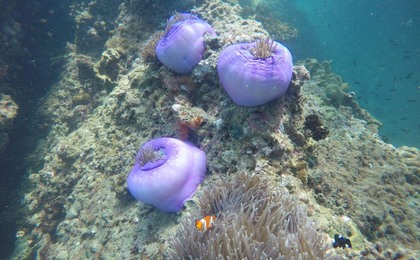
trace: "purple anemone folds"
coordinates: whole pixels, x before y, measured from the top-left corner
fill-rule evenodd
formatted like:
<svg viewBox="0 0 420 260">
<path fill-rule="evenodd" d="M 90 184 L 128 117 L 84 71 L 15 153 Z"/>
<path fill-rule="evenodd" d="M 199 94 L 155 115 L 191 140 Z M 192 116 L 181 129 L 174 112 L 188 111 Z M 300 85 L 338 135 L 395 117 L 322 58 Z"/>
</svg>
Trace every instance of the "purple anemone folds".
<svg viewBox="0 0 420 260">
<path fill-rule="evenodd" d="M 202 58 L 204 51 L 204 45 L 203 38 L 206 33 L 208 33 L 213 36 L 217 36 L 215 32 L 209 24 L 200 19 L 196 16 L 191 14 L 176 14 L 169 19 L 165 34 L 158 43 L 155 51 L 158 58 L 165 66 L 174 71 L 181 74 L 185 74 L 191 72 L 194 66 L 198 64 Z M 173 22 L 178 19 L 180 21 Z"/>
<path fill-rule="evenodd" d="M 204 180 L 206 171 L 206 157 L 205 153 L 190 143 L 181 141 L 174 138 L 157 138 L 149 141 L 143 145 L 137 155 L 135 164 L 127 178 L 127 185 L 130 192 L 136 199 L 145 203 L 153 205 L 163 211 L 170 212 L 177 212 L 181 210 L 185 202 L 193 196 L 198 185 Z"/>
<path fill-rule="evenodd" d="M 285 94 L 287 90 L 292 76 L 293 68 L 292 56 L 289 50 L 280 43 L 267 39 L 267 40 L 250 43 L 243 43 L 232 45 L 223 50 L 219 57 L 217 65 L 218 74 L 222 85 L 232 100 L 237 104 L 243 106 L 256 106 L 264 104 Z"/>
</svg>

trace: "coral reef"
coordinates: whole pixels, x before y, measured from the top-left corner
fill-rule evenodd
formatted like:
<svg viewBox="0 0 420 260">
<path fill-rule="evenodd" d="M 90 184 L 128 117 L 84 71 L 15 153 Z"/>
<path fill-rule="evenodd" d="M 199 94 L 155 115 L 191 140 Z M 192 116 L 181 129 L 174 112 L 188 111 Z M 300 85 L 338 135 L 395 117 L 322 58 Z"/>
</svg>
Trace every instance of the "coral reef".
<svg viewBox="0 0 420 260">
<path fill-rule="evenodd" d="M 264 28 L 270 35 L 273 39 L 277 41 L 284 42 L 290 40 L 298 36 L 298 30 L 291 25 L 284 22 L 279 14 L 280 13 L 287 12 L 288 6 L 286 1 L 270 1 L 248 1 L 243 7 L 242 16 L 254 19 L 257 21 L 261 22 Z M 271 10 L 283 10 L 285 11 L 274 12 Z M 240 1 L 242 5 L 244 1 Z"/>
<path fill-rule="evenodd" d="M 143 45 L 141 49 L 141 55 L 144 61 L 152 63 L 155 63 L 157 60 L 157 58 L 155 50 L 158 43 L 161 38 L 164 34 L 164 31 L 155 31 L 150 37 Z"/>
<path fill-rule="evenodd" d="M 6 95 L 2 93 L 0 93 L 0 154 L 2 154 L 3 153 L 5 148 L 8 143 L 9 138 L 8 137 L 8 131 L 10 131 L 13 127 L 13 122 L 15 117 L 16 117 L 18 110 L 18 106 L 11 97 L 10 95 Z"/>
<path fill-rule="evenodd" d="M 13 128 L 13 123 L 18 112 L 18 105 L 16 102 L 17 98 L 23 98 L 18 86 L 19 86 L 19 78 L 22 71 L 22 66 L 19 62 L 29 56 L 28 51 L 22 43 L 23 33 L 22 26 L 14 15 L 17 3 L 11 2 L 0 3 L 1 6 L 0 11 L 1 22 L 0 33 L 0 154 L 3 154 L 9 141 L 9 133 Z"/>
<path fill-rule="evenodd" d="M 209 186 L 196 198 L 198 209 L 195 209 L 181 221 L 181 226 L 169 243 L 172 249 L 171 259 L 201 258 L 208 259 L 324 259 L 328 247 L 327 236 L 317 230 L 317 225 L 308 217 L 304 206 L 300 204 L 297 198 L 277 188 L 274 181 L 266 177 L 254 176 L 238 173 L 229 181 L 220 179 Z M 204 234 L 196 230 L 195 226 L 190 224 L 192 219 L 213 214 L 217 215 L 216 223 L 212 229 Z"/>
<path fill-rule="evenodd" d="M 302 248 L 290 251 L 295 256 L 323 255 L 325 247 L 313 248 L 320 241 L 313 241 L 321 233 L 327 233 L 331 239 L 338 233 L 352 239 L 352 249 L 328 249 L 327 255 L 357 259 L 418 258 L 419 228 L 415 221 L 419 215 L 418 150 L 409 148 L 396 149 L 379 138 L 377 130 L 381 123 L 357 105 L 357 101 L 345 91 L 346 85 L 331 69 L 328 62 L 321 62 L 311 59 L 299 62 L 294 66 L 289 89 L 282 98 L 258 107 L 241 107 L 230 102 L 218 79 L 216 66 L 219 53 L 229 45 L 240 42 L 253 42 L 269 35 L 260 22 L 241 17 L 241 7 L 221 0 L 200 2 L 194 10 L 218 32 L 218 38 L 204 37 L 207 49 L 201 60 L 187 77 L 177 75 L 163 67 L 152 66 L 141 59 L 141 50 L 154 31 L 164 29 L 160 26 L 173 3 L 162 4 L 133 0 L 109 8 L 98 2 L 96 6 L 75 5 L 75 23 L 81 23 L 75 45 L 70 44 L 61 78 L 39 105 L 36 128 L 47 134 L 28 158 L 28 180 L 21 190 L 24 194 L 21 205 L 25 208 L 16 243 L 15 258 L 66 259 L 102 258 L 111 259 L 164 259 L 174 252 L 168 247 L 175 231 L 185 239 L 200 239 L 193 251 L 210 244 L 209 237 L 215 234 L 231 248 L 201 248 L 228 254 L 248 254 L 244 244 L 235 244 L 240 240 L 265 250 L 253 240 L 264 239 L 273 249 L 283 250 L 282 241 L 272 241 L 271 233 L 275 236 L 285 235 L 285 223 L 277 218 L 290 217 L 312 232 L 303 236 L 289 236 L 286 241 L 298 241 Z M 208 175 L 197 193 L 199 210 L 189 206 L 179 214 L 169 214 L 133 200 L 125 186 L 126 176 L 134 162 L 132 156 L 140 144 L 160 136 L 177 137 L 179 121 L 191 131 L 185 138 L 206 153 Z M 256 204 L 237 212 L 242 205 L 225 200 L 223 190 L 248 191 L 244 194 L 251 199 L 261 198 Z M 113 29 L 102 36 L 100 48 L 86 39 L 89 25 L 102 20 Z M 194 229 L 194 219 L 220 212 L 214 230 L 204 233 Z M 266 223 L 272 228 L 254 233 L 231 233 L 247 229 L 252 230 Z M 289 225 L 293 234 L 301 233 L 301 226 Z M 112 80 L 111 88 L 99 76 L 103 74 Z M 80 93 L 88 93 L 91 98 L 78 102 Z M 261 222 L 249 222 L 250 214 L 258 215 Z M 92 17 L 78 18 L 87 8 Z M 239 201 L 243 194 L 229 193 Z M 250 182 L 255 188 L 238 186 Z M 319 231 L 312 224 L 312 220 L 319 223 Z M 102 52 L 112 59 L 101 59 Z M 212 195 L 213 190 L 220 191 L 218 197 Z M 100 74 L 96 63 L 104 68 Z M 182 250 L 172 243 L 173 250 Z M 268 222 L 266 216 L 278 221 Z M 107 23 L 116 17 L 116 23 Z"/>
<path fill-rule="evenodd" d="M 326 138 L 328 134 L 328 129 L 324 128 L 321 123 L 319 118 L 317 115 L 311 114 L 313 115 L 308 115 L 305 119 L 305 127 L 310 130 L 312 136 L 314 140 L 318 141 Z"/>
</svg>

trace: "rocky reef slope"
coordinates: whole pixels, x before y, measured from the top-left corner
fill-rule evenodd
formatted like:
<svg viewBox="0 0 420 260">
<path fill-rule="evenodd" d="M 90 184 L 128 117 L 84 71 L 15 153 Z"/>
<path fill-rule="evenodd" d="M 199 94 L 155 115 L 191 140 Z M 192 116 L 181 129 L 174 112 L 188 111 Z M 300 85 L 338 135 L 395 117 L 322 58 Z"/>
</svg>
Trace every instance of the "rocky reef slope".
<svg viewBox="0 0 420 260">
<path fill-rule="evenodd" d="M 400 257 L 415 258 L 419 242 L 419 228 L 416 222 L 419 211 L 419 151 L 411 148 L 396 149 L 379 138 L 376 131 L 380 123 L 359 107 L 352 94 L 346 92 L 347 85 L 332 71 L 328 63 L 310 59 L 296 62 L 292 83 L 286 96 L 263 106 L 251 108 L 239 107 L 232 102 L 219 84 L 215 67 L 218 55 L 224 47 L 233 43 L 252 41 L 268 34 L 263 25 L 255 20 L 241 18 L 241 7 L 220 1 L 204 1 L 194 10 L 215 29 L 219 37 L 206 39 L 206 55 L 190 75 L 176 75 L 158 63 L 152 54 L 153 33 L 164 20 L 156 21 L 157 17 L 168 17 L 173 10 L 170 4 L 157 7 L 140 1 L 127 1 L 117 8 L 103 4 L 75 6 L 75 22 L 78 26 L 75 44 L 68 44 L 67 63 L 61 77 L 40 105 L 39 116 L 42 121 L 37 127 L 48 134 L 27 161 L 32 167 L 25 186 L 23 204 L 25 211 L 15 253 L 15 258 L 66 259 L 98 258 L 125 259 L 144 257 L 163 258 L 170 252 L 169 243 L 181 220 L 188 218 L 193 207 L 189 207 L 181 214 L 169 214 L 135 201 L 127 192 L 125 180 L 134 160 L 133 155 L 144 142 L 154 137 L 171 136 L 189 140 L 206 152 L 208 160 L 208 177 L 204 182 L 204 189 L 210 189 L 213 182 L 221 176 L 227 181 L 240 172 L 271 176 L 274 185 L 297 197 L 310 216 L 318 221 L 321 231 L 332 238 L 336 232 L 352 239 L 353 249 L 329 249 L 330 256 L 374 259 Z M 289 26 L 277 26 L 286 30 L 283 35 L 294 35 Z M 147 7 L 148 13 L 141 12 Z"/>
</svg>

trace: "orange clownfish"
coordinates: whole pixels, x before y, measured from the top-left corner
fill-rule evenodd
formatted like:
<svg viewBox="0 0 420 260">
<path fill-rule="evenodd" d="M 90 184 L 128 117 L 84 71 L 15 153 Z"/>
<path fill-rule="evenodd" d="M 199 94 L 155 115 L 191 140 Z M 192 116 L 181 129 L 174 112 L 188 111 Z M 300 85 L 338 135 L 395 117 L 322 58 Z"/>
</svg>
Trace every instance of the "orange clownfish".
<svg viewBox="0 0 420 260">
<path fill-rule="evenodd" d="M 198 230 L 202 231 L 211 230 L 213 227 L 215 223 L 216 219 L 216 215 L 212 215 L 210 216 L 206 216 L 200 220 L 201 219 L 196 219 L 195 222 L 195 226 Z"/>
</svg>

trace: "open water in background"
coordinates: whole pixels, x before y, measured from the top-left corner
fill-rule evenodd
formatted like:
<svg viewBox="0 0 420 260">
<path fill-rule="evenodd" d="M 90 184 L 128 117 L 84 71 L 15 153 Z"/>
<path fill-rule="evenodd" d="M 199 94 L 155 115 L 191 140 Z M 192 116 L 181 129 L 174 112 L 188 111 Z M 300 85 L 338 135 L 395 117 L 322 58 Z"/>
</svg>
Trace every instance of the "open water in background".
<svg viewBox="0 0 420 260">
<path fill-rule="evenodd" d="M 320 1 L 306 0 L 289 0 L 290 10 L 277 10 L 285 20 L 298 29 L 299 33 L 297 39 L 286 45 L 291 49 L 295 60 L 314 57 L 320 60 L 331 60 L 333 71 L 341 76 L 350 86 L 349 90 L 356 93 L 359 104 L 384 124 L 378 133 L 386 141 L 397 147 L 404 145 L 420 148 L 420 1 L 416 0 L 324 0 Z"/>
</svg>

